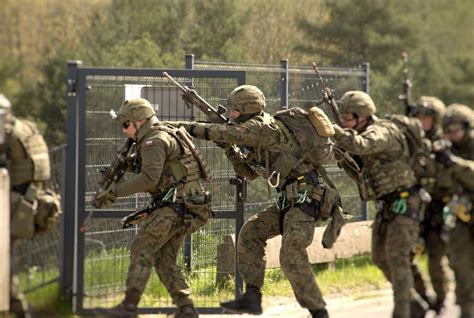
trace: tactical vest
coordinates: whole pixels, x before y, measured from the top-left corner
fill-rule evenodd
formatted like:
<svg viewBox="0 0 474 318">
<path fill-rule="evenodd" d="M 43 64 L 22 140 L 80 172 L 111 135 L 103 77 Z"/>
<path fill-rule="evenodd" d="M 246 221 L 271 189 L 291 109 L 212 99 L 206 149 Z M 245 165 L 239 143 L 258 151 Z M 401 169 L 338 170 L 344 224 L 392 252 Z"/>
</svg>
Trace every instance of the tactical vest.
<svg viewBox="0 0 474 318">
<path fill-rule="evenodd" d="M 28 121 L 16 119 L 14 125 L 10 141 L 8 166 L 11 176 L 11 182 L 12 186 L 27 184 L 31 182 L 47 181 L 50 177 L 50 164 L 48 150 L 46 143 L 34 123 Z M 18 157 L 24 157 L 19 160 Z M 26 158 L 24 155 L 26 152 Z"/>
<path fill-rule="evenodd" d="M 197 182 L 201 179 L 209 181 L 211 177 L 209 169 L 204 158 L 197 148 L 195 147 L 186 130 L 182 127 L 178 129 L 172 126 L 168 126 L 163 124 L 153 125 L 151 130 L 158 130 L 163 131 L 174 137 L 178 142 L 183 152 L 173 160 L 167 161 L 164 166 L 162 176 L 157 187 L 158 192 L 162 193 L 171 187 L 175 187 L 181 184 L 189 184 L 195 181 Z M 187 191 L 186 186 L 184 188 L 180 187 L 180 190 Z"/>
<path fill-rule="evenodd" d="M 417 118 L 409 117 L 399 114 L 386 115 L 386 118 L 393 122 L 398 127 L 405 137 L 408 147 L 408 158 L 419 184 L 424 187 L 432 187 L 432 184 L 436 176 L 436 163 L 434 159 L 431 155 L 432 154 L 431 149 L 432 147 L 431 140 L 425 137 L 425 133 L 422 124 Z M 432 132 L 430 136 L 434 137 L 436 133 Z"/>
<path fill-rule="evenodd" d="M 389 150 L 383 152 L 366 155 L 360 157 L 363 164 L 361 171 L 357 176 L 357 183 L 362 201 L 367 201 L 374 200 L 395 191 L 407 190 L 415 185 L 417 181 L 415 174 L 409 162 L 409 151 L 407 142 L 404 136 L 395 124 L 388 120 L 377 120 L 372 124 L 382 126 L 388 129 L 390 134 L 396 138 L 403 146 L 402 150 L 393 151 Z"/>
<path fill-rule="evenodd" d="M 324 125 L 333 128 L 327 117 L 315 119 L 320 122 L 321 126 L 318 132 L 308 116 L 308 112 L 300 108 L 293 108 L 277 112 L 273 117 L 265 113 L 261 116 L 253 117 L 262 123 L 262 135 L 274 133 L 276 126 L 282 135 L 280 143 L 264 149 L 259 146 L 251 148 L 246 161 L 254 170 L 258 174 L 267 178 L 274 172 L 279 175 L 279 182 L 272 180 L 274 184 L 279 183 L 279 186 L 283 186 L 286 180 L 294 178 L 315 169 L 317 166 L 330 159 L 332 154 L 332 144 L 329 139 L 330 131 L 324 129 Z"/>
<path fill-rule="evenodd" d="M 453 145 L 451 151 L 452 149 L 453 154 L 467 160 L 474 160 L 474 130 L 472 129 L 468 129 L 465 134 L 465 135 L 459 143 Z"/>
</svg>

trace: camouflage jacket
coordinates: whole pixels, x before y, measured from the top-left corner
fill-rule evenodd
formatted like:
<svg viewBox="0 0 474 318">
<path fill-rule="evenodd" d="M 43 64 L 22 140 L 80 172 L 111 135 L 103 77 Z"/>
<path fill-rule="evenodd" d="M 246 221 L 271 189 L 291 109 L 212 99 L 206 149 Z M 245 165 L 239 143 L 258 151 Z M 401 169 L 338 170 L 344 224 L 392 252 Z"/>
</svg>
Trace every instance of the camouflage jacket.
<svg viewBox="0 0 474 318">
<path fill-rule="evenodd" d="M 474 130 L 472 129 L 468 129 L 465 135 L 461 140 L 461 141 L 457 143 L 453 143 L 452 147 L 452 151 L 455 155 L 468 160 L 474 160 Z"/>
<path fill-rule="evenodd" d="M 408 154 L 408 146 L 403 134 L 395 124 L 388 120 L 374 118 L 365 130 L 361 133 L 349 128 L 343 129 L 337 126 L 335 127 L 336 133 L 334 137 L 338 145 L 348 152 L 358 162 L 361 167 L 361 172 L 352 171 L 344 161 L 339 163 L 342 167 L 358 184 L 360 195 L 362 200 L 367 201 L 380 198 L 395 191 L 399 191 L 406 190 L 416 185 L 417 181 L 414 172 L 409 163 Z"/>
<path fill-rule="evenodd" d="M 267 177 L 268 173 L 288 169 L 287 179 L 295 178 L 315 169 L 321 163 L 320 156 L 302 153 L 294 135 L 278 120 L 265 112 L 239 124 L 223 124 L 191 123 L 183 122 L 178 124 L 185 127 L 192 136 L 213 141 L 223 145 L 229 158 L 233 164 L 236 173 L 249 179 L 254 179 L 259 176 Z M 324 160 L 328 160 L 332 157 L 330 152 Z M 283 181 L 278 186 L 284 186 Z M 314 152 L 319 151 L 315 148 Z"/>
<path fill-rule="evenodd" d="M 199 163 L 193 158 L 186 158 L 179 140 L 172 135 L 169 131 L 176 128 L 172 127 L 168 128 L 159 122 L 155 116 L 148 120 L 139 128 L 137 138 L 135 150 L 136 154 L 133 165 L 133 170 L 139 172 L 130 178 L 123 182 L 116 183 L 114 189 L 118 197 L 127 196 L 131 194 L 142 192 L 147 192 L 153 195 L 162 193 L 171 187 L 175 187 L 180 183 L 178 191 L 182 189 L 184 185 L 190 181 L 198 182 L 194 186 L 198 191 L 203 191 L 199 182 L 200 174 Z M 181 193 L 177 193 L 179 198 Z"/>
</svg>

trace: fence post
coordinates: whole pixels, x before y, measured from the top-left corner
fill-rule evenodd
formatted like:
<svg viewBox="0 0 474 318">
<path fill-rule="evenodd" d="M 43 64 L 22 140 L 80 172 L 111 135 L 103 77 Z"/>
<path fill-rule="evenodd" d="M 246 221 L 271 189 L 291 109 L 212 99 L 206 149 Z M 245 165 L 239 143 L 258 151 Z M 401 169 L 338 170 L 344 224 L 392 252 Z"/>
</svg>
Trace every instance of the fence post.
<svg viewBox="0 0 474 318">
<path fill-rule="evenodd" d="M 369 79 L 370 63 L 365 63 L 363 64 L 362 65 L 362 69 L 364 70 L 365 74 L 365 80 L 362 81 L 362 90 L 366 92 L 367 93 L 369 93 Z"/>
<path fill-rule="evenodd" d="M 184 264 L 185 270 L 190 272 L 192 268 L 192 237 L 193 236 L 189 235 L 185 237 L 183 249 Z M 194 54 L 186 54 L 185 57 L 185 69 L 193 69 L 194 67 Z M 186 85 L 191 86 L 192 86 L 192 79 L 188 81 L 187 81 Z"/>
<path fill-rule="evenodd" d="M 288 93 L 289 87 L 288 83 L 289 75 L 288 69 L 289 67 L 289 60 L 287 59 L 282 59 L 280 62 L 281 69 L 280 94 L 280 105 L 283 109 L 283 107 L 288 107 Z"/>
<path fill-rule="evenodd" d="M 362 91 L 369 93 L 369 79 L 370 63 L 365 63 L 363 64 L 362 65 L 362 70 L 363 68 L 365 74 L 365 78 L 362 82 L 362 88 L 361 86 Z M 362 220 L 369 220 L 368 204 L 367 202 L 361 201 L 361 210 Z"/>
<path fill-rule="evenodd" d="M 61 252 L 60 277 L 60 289 L 64 298 L 69 302 L 72 309 L 72 296 L 75 262 L 73 248 L 76 228 L 75 223 L 75 218 L 77 214 L 77 180 L 76 176 L 77 166 L 77 113 L 78 109 L 77 104 L 77 93 L 76 89 L 78 68 L 82 65 L 82 61 L 75 60 L 67 62 L 67 84 L 68 88 L 67 97 L 67 128 L 68 132 L 67 137 L 65 169 L 65 180 L 68 181 L 63 193 L 62 201 L 63 209 L 63 218 L 61 224 Z"/>
</svg>

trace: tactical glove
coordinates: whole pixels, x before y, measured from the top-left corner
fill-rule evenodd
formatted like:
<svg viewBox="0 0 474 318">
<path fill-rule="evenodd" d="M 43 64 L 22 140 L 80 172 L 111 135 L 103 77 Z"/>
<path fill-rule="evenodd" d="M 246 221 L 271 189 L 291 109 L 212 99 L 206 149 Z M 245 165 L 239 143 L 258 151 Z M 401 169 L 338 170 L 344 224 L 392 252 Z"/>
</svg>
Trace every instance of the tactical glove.
<svg viewBox="0 0 474 318">
<path fill-rule="evenodd" d="M 443 149 L 443 150 L 435 152 L 435 160 L 440 163 L 446 167 L 450 167 L 455 165 L 456 164 L 455 157 L 451 152 L 449 149 Z"/>
<path fill-rule="evenodd" d="M 117 197 L 114 191 L 113 192 L 113 187 L 109 187 L 108 189 L 102 192 L 96 194 L 93 201 L 93 205 L 94 207 L 99 209 L 110 208 L 116 200 Z"/>
</svg>

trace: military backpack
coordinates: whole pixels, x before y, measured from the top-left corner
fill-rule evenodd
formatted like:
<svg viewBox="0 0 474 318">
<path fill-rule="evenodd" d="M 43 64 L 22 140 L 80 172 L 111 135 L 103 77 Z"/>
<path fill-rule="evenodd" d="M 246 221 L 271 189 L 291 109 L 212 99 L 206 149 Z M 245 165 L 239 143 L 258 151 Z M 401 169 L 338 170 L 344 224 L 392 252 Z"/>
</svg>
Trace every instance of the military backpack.
<svg viewBox="0 0 474 318">
<path fill-rule="evenodd" d="M 391 114 L 384 117 L 394 123 L 400 130 L 403 134 L 408 144 L 409 161 L 418 180 L 425 178 L 434 176 L 436 174 L 434 160 L 431 155 L 431 144 L 430 140 L 426 138 L 421 122 L 416 118 L 398 114 Z"/>
</svg>

